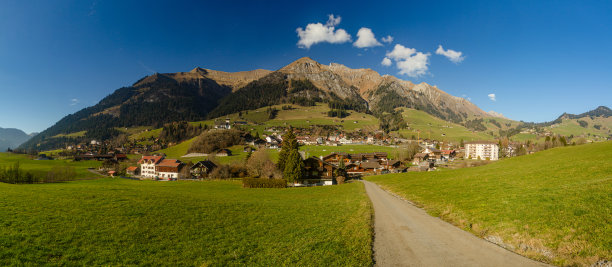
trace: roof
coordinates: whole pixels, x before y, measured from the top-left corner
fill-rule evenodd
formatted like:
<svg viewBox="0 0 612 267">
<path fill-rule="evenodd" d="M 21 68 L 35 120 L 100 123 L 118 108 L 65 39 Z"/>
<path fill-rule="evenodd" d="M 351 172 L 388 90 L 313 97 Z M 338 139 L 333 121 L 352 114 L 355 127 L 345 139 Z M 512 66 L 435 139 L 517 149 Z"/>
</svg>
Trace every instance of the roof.
<svg viewBox="0 0 612 267">
<path fill-rule="evenodd" d="M 158 164 L 163 158 L 163 156 L 144 156 L 137 162 L 140 164 L 141 164 L 145 161 L 147 161 L 152 160 L 154 164 Z"/>
<path fill-rule="evenodd" d="M 375 169 L 380 167 L 380 164 L 378 162 L 374 161 L 367 161 L 362 163 L 361 162 L 361 167 L 365 169 Z"/>
<path fill-rule="evenodd" d="M 491 144 L 498 145 L 498 142 L 490 141 L 469 141 L 471 142 L 466 142 L 463 144 Z"/>
<path fill-rule="evenodd" d="M 127 168 L 126 171 L 134 171 L 138 169 L 138 167 L 136 166 L 131 166 Z"/>
<path fill-rule="evenodd" d="M 414 158 L 422 158 L 430 156 L 426 153 L 418 153 L 414 155 Z"/>
<path fill-rule="evenodd" d="M 157 166 L 164 167 L 177 167 L 181 165 L 183 163 L 178 160 L 174 159 L 165 159 L 163 160 L 157 164 Z"/>
<path fill-rule="evenodd" d="M 442 150 L 442 154 L 450 154 L 454 152 L 454 150 Z"/>
<path fill-rule="evenodd" d="M 216 167 L 218 167 L 213 162 L 209 160 L 204 160 L 206 161 L 200 161 L 194 164 L 191 168 L 197 168 L 197 166 L 202 166 L 207 168 L 208 169 L 212 169 Z"/>
<path fill-rule="evenodd" d="M 125 154 L 116 154 L 115 157 L 118 158 L 127 158 L 127 155 Z"/>
</svg>

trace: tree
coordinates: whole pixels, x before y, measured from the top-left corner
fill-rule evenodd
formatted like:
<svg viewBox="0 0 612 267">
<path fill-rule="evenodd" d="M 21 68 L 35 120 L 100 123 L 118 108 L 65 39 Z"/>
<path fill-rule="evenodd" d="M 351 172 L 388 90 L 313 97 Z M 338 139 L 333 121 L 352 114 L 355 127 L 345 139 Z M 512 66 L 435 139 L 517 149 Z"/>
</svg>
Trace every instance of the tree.
<svg viewBox="0 0 612 267">
<path fill-rule="evenodd" d="M 297 149 L 292 149 L 289 154 L 285 161 L 285 165 L 283 175 L 286 180 L 291 183 L 295 183 L 301 180 L 303 176 L 304 172 L 304 164 L 300 155 Z"/>
<path fill-rule="evenodd" d="M 259 177 L 260 178 L 271 178 L 279 175 L 275 175 L 276 170 L 273 163 L 270 159 L 266 150 L 262 148 L 256 151 L 248 158 L 247 163 L 247 170 L 249 175 L 255 178 Z"/>
<path fill-rule="evenodd" d="M 293 149 L 297 150 L 298 148 L 298 144 L 295 136 L 293 133 L 293 127 L 292 129 L 291 125 L 286 134 L 282 136 L 283 139 L 280 153 L 279 154 L 279 158 L 277 164 L 278 169 L 283 172 L 284 172 L 285 167 L 286 163 L 286 160 L 290 153 Z"/>
</svg>

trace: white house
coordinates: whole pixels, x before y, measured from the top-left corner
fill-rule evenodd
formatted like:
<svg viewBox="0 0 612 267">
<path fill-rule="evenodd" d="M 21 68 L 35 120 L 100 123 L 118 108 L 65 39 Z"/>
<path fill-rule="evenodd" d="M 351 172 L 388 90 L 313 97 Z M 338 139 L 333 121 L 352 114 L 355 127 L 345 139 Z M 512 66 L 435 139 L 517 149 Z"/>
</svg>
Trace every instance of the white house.
<svg viewBox="0 0 612 267">
<path fill-rule="evenodd" d="M 143 156 L 139 161 L 141 172 L 141 176 L 147 178 L 153 178 L 157 176 L 156 172 L 156 168 L 155 168 L 158 163 L 163 160 L 164 156 Z"/>
<path fill-rule="evenodd" d="M 498 160 L 499 147 L 498 143 L 490 141 L 475 141 L 471 142 L 465 142 L 465 158 L 480 159 Z"/>
<path fill-rule="evenodd" d="M 178 178 L 180 169 L 184 164 L 178 160 L 174 159 L 166 159 L 162 156 L 144 156 L 139 160 L 140 168 L 140 175 L 145 178 L 177 179 Z"/>
</svg>

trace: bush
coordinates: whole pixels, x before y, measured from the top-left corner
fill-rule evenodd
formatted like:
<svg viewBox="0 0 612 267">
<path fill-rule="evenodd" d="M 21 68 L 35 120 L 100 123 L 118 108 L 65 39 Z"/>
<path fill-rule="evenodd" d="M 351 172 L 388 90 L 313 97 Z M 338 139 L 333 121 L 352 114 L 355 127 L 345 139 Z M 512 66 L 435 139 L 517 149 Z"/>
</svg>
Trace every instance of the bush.
<svg viewBox="0 0 612 267">
<path fill-rule="evenodd" d="M 337 179 L 336 180 L 338 185 L 343 184 L 344 184 L 344 183 L 346 179 L 344 176 L 339 176 L 335 178 Z"/>
<path fill-rule="evenodd" d="M 242 179 L 243 183 L 243 187 L 248 188 L 286 188 L 287 186 L 287 182 L 283 179 L 273 179 L 253 178 L 244 178 Z"/>
</svg>

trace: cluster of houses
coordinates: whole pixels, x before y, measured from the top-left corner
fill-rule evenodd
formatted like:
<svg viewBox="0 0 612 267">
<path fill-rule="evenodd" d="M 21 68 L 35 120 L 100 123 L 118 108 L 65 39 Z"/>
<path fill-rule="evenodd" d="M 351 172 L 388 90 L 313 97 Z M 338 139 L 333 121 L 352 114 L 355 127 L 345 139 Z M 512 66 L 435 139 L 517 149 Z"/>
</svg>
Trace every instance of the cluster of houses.
<svg viewBox="0 0 612 267">
<path fill-rule="evenodd" d="M 341 152 L 334 152 L 328 155 L 319 157 L 311 157 L 304 160 L 305 170 L 306 174 L 305 183 L 316 183 L 323 182 L 324 184 L 332 182 L 339 169 L 344 168 L 344 170 L 349 177 L 357 177 L 365 175 L 401 172 L 405 171 L 400 161 L 388 159 L 387 152 L 362 153 L 352 154 Z"/>
</svg>

